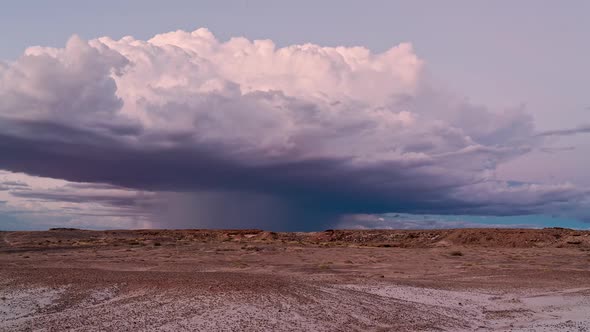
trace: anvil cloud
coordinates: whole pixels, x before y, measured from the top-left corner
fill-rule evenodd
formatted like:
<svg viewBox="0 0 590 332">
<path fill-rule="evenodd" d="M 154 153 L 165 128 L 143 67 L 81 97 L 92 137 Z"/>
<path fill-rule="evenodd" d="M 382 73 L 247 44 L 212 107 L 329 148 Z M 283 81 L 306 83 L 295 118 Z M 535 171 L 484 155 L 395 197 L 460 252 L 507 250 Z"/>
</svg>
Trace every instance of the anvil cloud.
<svg viewBox="0 0 590 332">
<path fill-rule="evenodd" d="M 378 55 L 363 47 L 325 47 L 309 44 L 277 48 L 272 41 L 235 38 L 222 42 L 204 28 L 192 32 L 178 31 L 158 35 L 146 41 L 125 37 L 117 41 L 106 37 L 85 41 L 74 35 L 64 48 L 30 47 L 17 61 L 0 64 L 0 170 L 76 182 L 103 184 L 134 192 L 148 192 L 145 205 L 126 197 L 89 196 L 10 188 L 14 197 L 52 201 L 93 200 L 106 207 L 126 202 L 139 215 L 150 214 L 156 224 L 219 227 L 265 227 L 282 229 L 308 229 L 326 226 L 340 216 L 389 212 L 505 215 L 535 213 L 559 213 L 587 203 L 588 191 L 569 184 L 533 184 L 510 182 L 496 177 L 496 166 L 543 146 L 544 134 L 536 134 L 533 117 L 520 107 L 495 112 L 453 95 L 430 80 L 424 63 L 414 52 L 411 44 L 400 44 Z M 279 210 L 287 212 L 264 214 L 260 210 Z M 246 212 L 227 214 L 232 209 Z"/>
</svg>

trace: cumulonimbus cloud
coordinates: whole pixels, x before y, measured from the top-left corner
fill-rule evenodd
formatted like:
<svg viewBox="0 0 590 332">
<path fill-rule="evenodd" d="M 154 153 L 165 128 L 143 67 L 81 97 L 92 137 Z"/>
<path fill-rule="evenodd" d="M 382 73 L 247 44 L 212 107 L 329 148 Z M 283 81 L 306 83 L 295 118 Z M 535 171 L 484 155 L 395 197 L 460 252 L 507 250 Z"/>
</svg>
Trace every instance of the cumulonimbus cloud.
<svg viewBox="0 0 590 332">
<path fill-rule="evenodd" d="M 116 41 L 107 37 L 86 41 L 73 36 L 64 48 L 30 47 L 21 58 L 0 67 L 0 169 L 78 182 L 105 183 L 135 189 L 200 197 L 227 192 L 230 204 L 239 207 L 243 195 L 268 198 L 269 206 L 283 201 L 290 211 L 307 211 L 319 216 L 384 212 L 518 214 L 585 200 L 588 192 L 569 185 L 511 185 L 495 178 L 496 166 L 540 146 L 543 138 L 535 134 L 533 118 L 520 107 L 494 112 L 443 92 L 427 79 L 424 63 L 414 52 L 411 44 L 401 44 L 377 55 L 364 47 L 325 47 L 309 44 L 277 48 L 272 41 L 234 38 L 222 43 L 204 28 L 192 32 L 178 31 L 158 35 L 147 41 L 126 37 Z"/>
</svg>

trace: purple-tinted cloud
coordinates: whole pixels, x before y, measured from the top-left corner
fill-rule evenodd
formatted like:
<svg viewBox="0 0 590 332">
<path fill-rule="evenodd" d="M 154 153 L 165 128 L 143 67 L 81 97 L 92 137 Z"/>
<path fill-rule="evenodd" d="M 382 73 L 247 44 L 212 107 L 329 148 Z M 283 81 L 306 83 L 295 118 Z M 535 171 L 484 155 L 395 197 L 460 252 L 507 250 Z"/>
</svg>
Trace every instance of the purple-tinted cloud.
<svg viewBox="0 0 590 332">
<path fill-rule="evenodd" d="M 14 197 L 70 202 L 88 199 L 111 205 L 130 205 L 153 214 L 156 220 L 184 220 L 179 224 L 215 226 L 206 219 L 226 225 L 260 224 L 288 228 L 314 228 L 347 214 L 380 213 L 394 211 L 420 213 L 527 214 L 553 209 L 563 210 L 571 204 L 585 204 L 589 192 L 571 185 L 524 185 L 515 187 L 494 177 L 496 166 L 542 146 L 544 134 L 536 135 L 533 118 L 521 108 L 494 112 L 439 91 L 424 73 L 424 63 L 415 54 L 410 44 L 402 44 L 377 55 L 362 47 L 324 47 L 308 44 L 277 48 L 270 40 L 254 41 L 236 37 L 222 44 L 205 28 L 192 32 L 179 31 L 156 36 L 146 42 L 127 37 L 117 41 L 105 37 L 86 42 L 74 36 L 63 49 L 32 47 L 19 60 L 0 68 L 0 169 L 77 182 L 112 185 L 133 190 L 154 192 L 161 198 L 145 206 L 138 202 L 96 195 L 84 196 L 51 192 L 13 192 Z M 226 213 L 228 209 L 275 211 L 279 205 L 284 213 L 249 217 Z"/>
<path fill-rule="evenodd" d="M 540 136 L 567 136 L 579 134 L 590 133 L 590 124 L 584 124 L 586 125 L 581 125 L 574 128 L 565 129 L 553 130 L 545 131 L 538 134 Z"/>
</svg>

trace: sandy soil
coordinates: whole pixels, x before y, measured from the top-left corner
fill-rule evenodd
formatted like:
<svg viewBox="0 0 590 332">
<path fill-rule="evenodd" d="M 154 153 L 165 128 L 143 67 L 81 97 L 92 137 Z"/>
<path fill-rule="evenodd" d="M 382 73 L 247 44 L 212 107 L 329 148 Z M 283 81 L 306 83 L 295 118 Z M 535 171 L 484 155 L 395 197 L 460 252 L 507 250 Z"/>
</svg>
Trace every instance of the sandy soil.
<svg viewBox="0 0 590 332">
<path fill-rule="evenodd" d="M 370 331 L 590 331 L 590 233 L 564 229 L 524 230 L 485 230 L 401 231 L 331 231 L 312 233 L 273 233 L 254 230 L 235 231 L 161 230 L 91 232 L 76 230 L 56 230 L 44 232 L 0 232 L 0 331 Z"/>
</svg>

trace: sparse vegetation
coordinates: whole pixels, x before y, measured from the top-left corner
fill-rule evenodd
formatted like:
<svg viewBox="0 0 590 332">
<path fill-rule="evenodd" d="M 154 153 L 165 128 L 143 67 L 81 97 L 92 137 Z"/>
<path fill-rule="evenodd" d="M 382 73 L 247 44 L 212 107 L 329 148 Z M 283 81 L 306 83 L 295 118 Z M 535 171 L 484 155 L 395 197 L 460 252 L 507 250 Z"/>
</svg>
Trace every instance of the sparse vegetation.
<svg viewBox="0 0 590 332">
<path fill-rule="evenodd" d="M 245 268 L 249 266 L 248 264 L 240 261 L 236 261 L 231 263 L 234 267 L 241 268 Z"/>
<path fill-rule="evenodd" d="M 261 247 L 250 245 L 245 245 L 241 247 L 242 250 L 253 251 L 261 251 L 262 249 Z"/>
<path fill-rule="evenodd" d="M 451 251 L 450 254 L 452 256 L 459 257 L 457 256 L 462 256 L 464 255 L 463 252 L 456 250 L 455 251 Z"/>
</svg>

